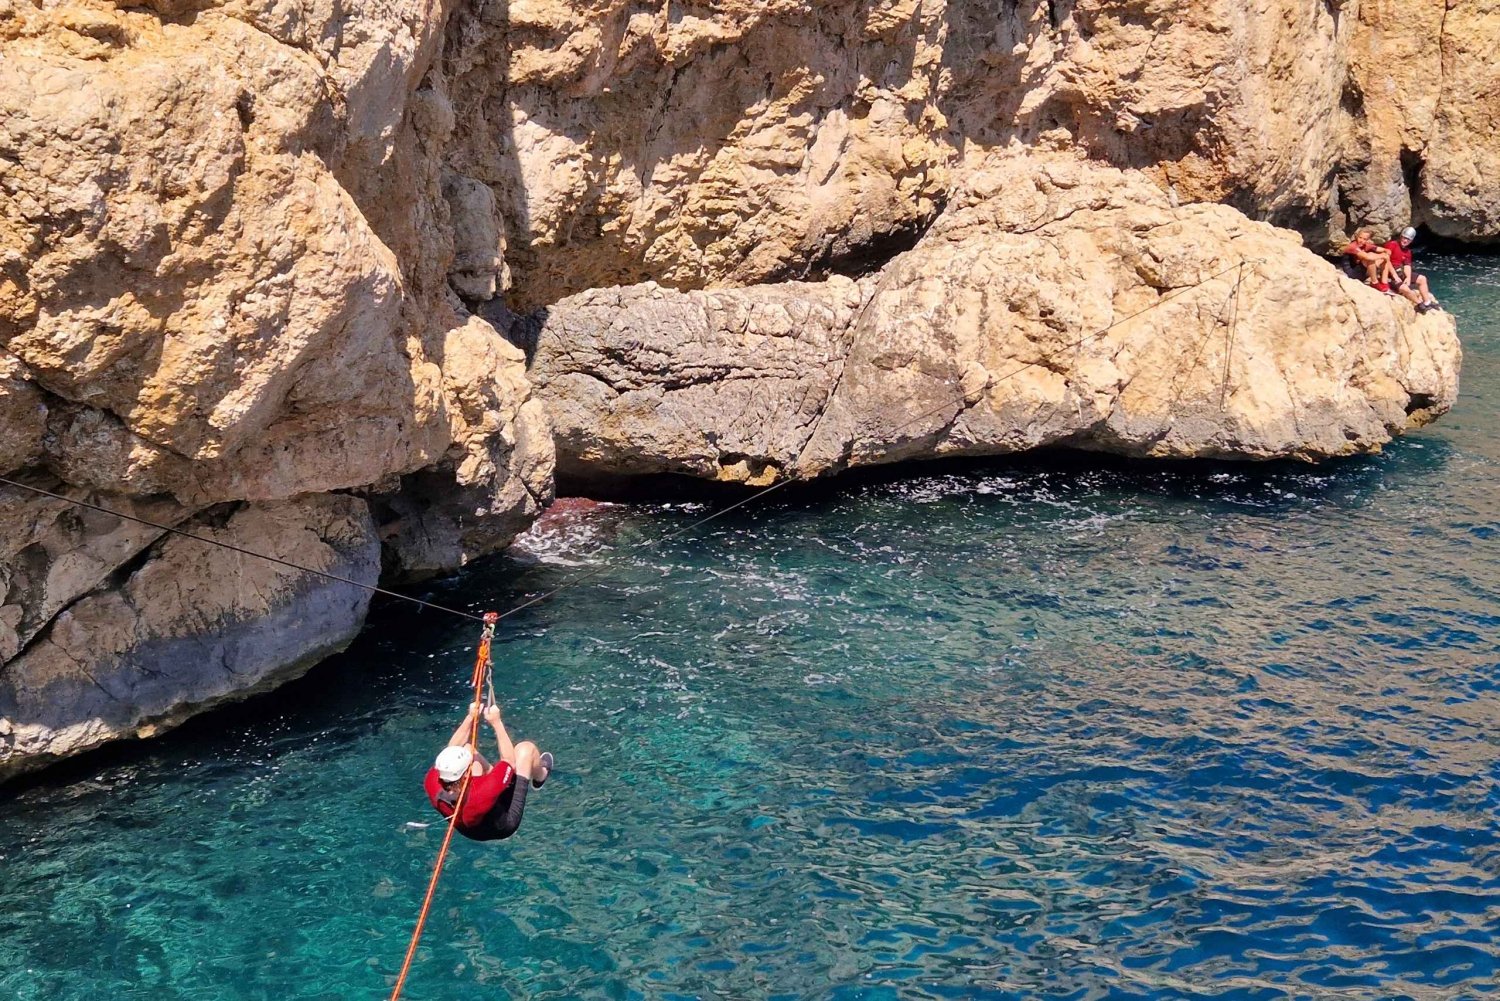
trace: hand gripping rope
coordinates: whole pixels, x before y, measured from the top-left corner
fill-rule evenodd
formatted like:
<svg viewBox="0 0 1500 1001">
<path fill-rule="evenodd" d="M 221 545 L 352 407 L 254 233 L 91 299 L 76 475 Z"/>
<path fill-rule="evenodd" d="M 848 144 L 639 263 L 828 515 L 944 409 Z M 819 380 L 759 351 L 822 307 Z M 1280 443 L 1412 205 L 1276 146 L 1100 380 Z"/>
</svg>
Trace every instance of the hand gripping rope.
<svg viewBox="0 0 1500 1001">
<path fill-rule="evenodd" d="M 400 971 L 390 997 L 390 1001 L 397 1001 L 409 973 L 463 806 L 472 775 L 471 770 L 465 772 L 429 882 L 417 921 Z M 483 617 L 484 622 L 471 681 L 473 692 L 472 702 L 479 704 L 492 674 L 491 645 L 499 615 L 494 612 L 486 612 Z M 471 748 L 477 744 L 478 714 L 470 722 L 469 743 Z M 493 689 L 491 685 L 490 696 L 493 700 Z"/>
</svg>

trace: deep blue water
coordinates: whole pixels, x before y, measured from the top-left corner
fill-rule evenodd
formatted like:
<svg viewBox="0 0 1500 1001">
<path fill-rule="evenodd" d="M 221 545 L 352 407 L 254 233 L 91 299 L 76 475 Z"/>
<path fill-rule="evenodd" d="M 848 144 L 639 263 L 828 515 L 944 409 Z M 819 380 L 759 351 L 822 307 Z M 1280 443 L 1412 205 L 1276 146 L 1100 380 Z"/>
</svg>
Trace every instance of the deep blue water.
<svg viewBox="0 0 1500 1001">
<path fill-rule="evenodd" d="M 1434 287 L 1460 316 L 1467 352 L 1462 403 L 1452 415 L 1375 456 L 1317 468 L 1040 462 L 913 470 L 905 481 L 860 481 L 812 496 L 781 492 L 681 540 L 639 550 L 708 510 L 696 504 L 615 506 L 550 531 L 433 589 L 437 601 L 502 608 L 604 560 L 603 573 L 518 618 L 497 643 L 497 681 L 512 729 L 556 752 L 561 770 L 533 800 L 520 836 L 501 845 L 457 845 L 405 996 L 412 998 L 1470 998 L 1500 995 L 1500 506 L 1495 497 L 1500 419 L 1500 258 L 1440 261 Z M 474 631 L 464 623 L 384 605 L 356 646 L 296 684 L 142 746 L 70 765 L 0 803 L 0 999 L 380 999 L 399 965 L 438 842 L 418 781 L 464 705 Z"/>
</svg>

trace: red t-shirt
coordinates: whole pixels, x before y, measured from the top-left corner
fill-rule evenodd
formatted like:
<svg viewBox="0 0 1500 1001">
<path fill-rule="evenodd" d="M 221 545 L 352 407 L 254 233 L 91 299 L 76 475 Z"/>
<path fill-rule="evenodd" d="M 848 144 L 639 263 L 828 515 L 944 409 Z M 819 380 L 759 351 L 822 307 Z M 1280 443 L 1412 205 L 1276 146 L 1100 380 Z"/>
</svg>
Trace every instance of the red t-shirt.
<svg viewBox="0 0 1500 1001">
<path fill-rule="evenodd" d="M 1402 247 L 1398 240 L 1394 240 L 1385 244 L 1385 248 L 1390 252 L 1392 266 L 1399 269 L 1412 263 L 1412 257 L 1410 251 Z"/>
<path fill-rule="evenodd" d="M 495 804 L 513 782 L 515 773 L 511 765 L 503 761 L 498 763 L 487 773 L 471 780 L 463 802 L 463 812 L 457 825 L 460 830 L 477 828 Z M 424 779 L 424 788 L 433 806 L 444 818 L 452 815 L 452 807 L 440 801 L 439 797 L 443 790 L 436 768 L 430 768 Z"/>
</svg>

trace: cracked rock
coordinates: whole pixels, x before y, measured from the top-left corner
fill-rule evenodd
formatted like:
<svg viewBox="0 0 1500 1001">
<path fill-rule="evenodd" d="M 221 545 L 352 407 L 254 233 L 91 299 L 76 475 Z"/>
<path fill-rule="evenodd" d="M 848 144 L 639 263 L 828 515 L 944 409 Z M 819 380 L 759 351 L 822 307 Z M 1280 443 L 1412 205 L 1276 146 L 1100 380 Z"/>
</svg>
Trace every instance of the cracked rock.
<svg viewBox="0 0 1500 1001">
<path fill-rule="evenodd" d="M 0 779 L 121 738 L 159 732 L 208 707 L 241 698 L 297 676 L 318 660 L 344 647 L 358 632 L 370 599 L 368 590 L 169 535 L 116 587 L 84 595 L 63 609 L 0 674 L 0 714 L 9 744 L 0 744 Z M 225 518 L 186 522 L 187 530 L 232 544 L 253 545 L 278 558 L 370 585 L 379 576 L 379 547 L 365 502 L 350 496 L 326 495 L 301 500 L 245 506 Z"/>
<path fill-rule="evenodd" d="M 1421 419 L 1446 410 L 1456 397 L 1460 355 L 1454 320 L 1444 313 L 1415 314 L 1410 305 L 1351 281 L 1302 247 L 1297 237 L 1218 205 L 1178 206 L 1141 176 L 1063 156 L 1045 162 L 1029 157 L 999 157 L 953 198 L 950 209 L 917 246 L 861 282 L 787 283 L 726 292 L 664 293 L 654 287 L 613 289 L 557 303 L 540 323 L 532 376 L 553 417 L 560 470 L 586 479 L 665 473 L 744 482 L 773 473 L 811 478 L 857 466 L 950 455 L 993 455 L 1053 445 L 1157 458 L 1318 459 L 1376 449 L 1411 424 L 1410 400 L 1422 394 Z"/>
</svg>

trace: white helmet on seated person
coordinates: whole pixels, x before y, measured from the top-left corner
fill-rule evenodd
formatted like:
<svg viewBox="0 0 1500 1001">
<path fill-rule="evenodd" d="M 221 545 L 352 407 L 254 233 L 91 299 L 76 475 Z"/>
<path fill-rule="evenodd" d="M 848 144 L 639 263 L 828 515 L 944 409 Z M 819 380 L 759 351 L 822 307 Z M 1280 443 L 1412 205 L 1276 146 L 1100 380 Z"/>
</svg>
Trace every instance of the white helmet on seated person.
<svg viewBox="0 0 1500 1001">
<path fill-rule="evenodd" d="M 469 768 L 474 759 L 472 751 L 466 746 L 450 746 L 443 749 L 436 758 L 434 765 L 440 779 L 445 782 L 453 782 L 459 780 Z"/>
<path fill-rule="evenodd" d="M 1401 238 L 1408 240 L 1414 240 L 1417 234 L 1415 229 L 1411 227 L 1407 227 L 1400 234 Z"/>
</svg>

